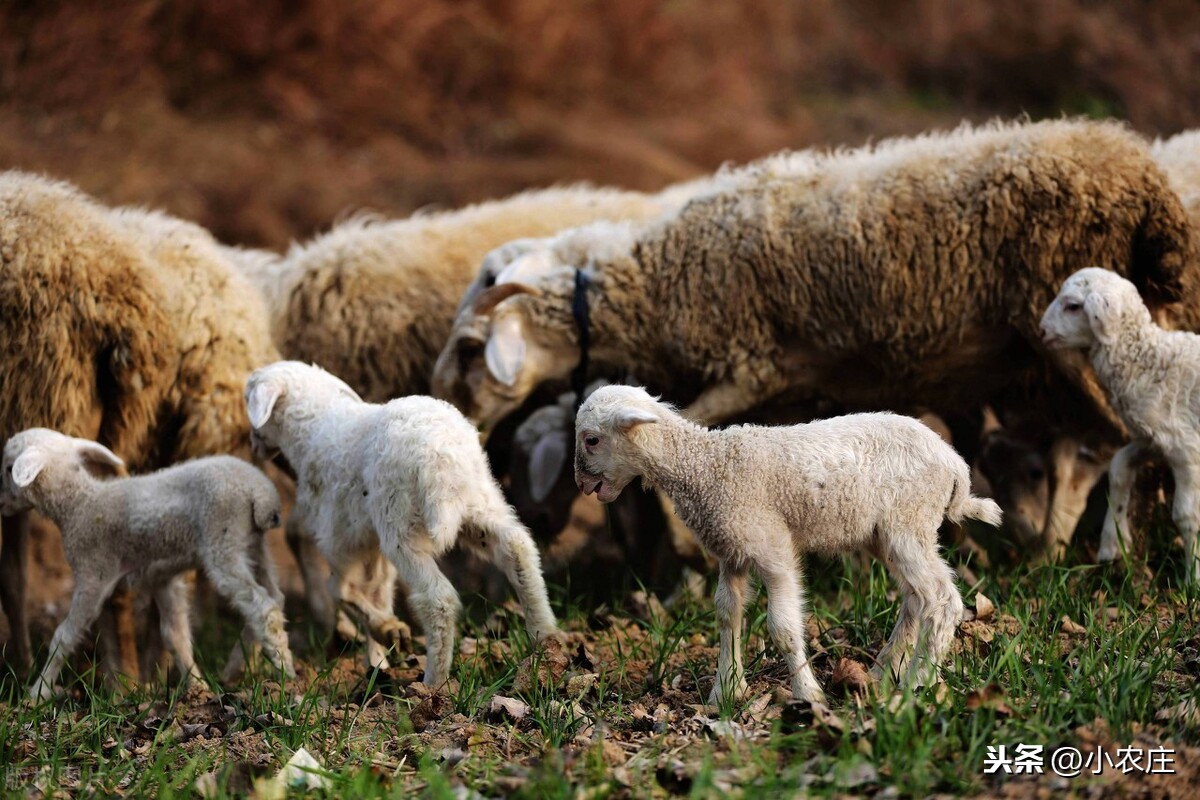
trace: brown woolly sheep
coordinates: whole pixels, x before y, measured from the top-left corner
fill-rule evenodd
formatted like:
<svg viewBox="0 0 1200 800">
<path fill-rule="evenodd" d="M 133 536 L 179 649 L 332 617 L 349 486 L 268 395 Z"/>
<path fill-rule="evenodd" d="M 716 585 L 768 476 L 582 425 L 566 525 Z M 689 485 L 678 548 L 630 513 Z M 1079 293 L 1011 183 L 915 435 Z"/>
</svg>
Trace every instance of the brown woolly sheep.
<svg viewBox="0 0 1200 800">
<path fill-rule="evenodd" d="M 242 396 L 245 379 L 254 368 L 279 358 L 267 330 L 265 307 L 251 284 L 234 268 L 208 233 L 194 225 L 150 211 L 106 208 L 69 185 L 18 171 L 0 173 L 0 393 L 0 442 L 28 427 L 49 427 L 72 436 L 99 441 L 123 458 L 133 472 L 146 471 L 201 455 L 228 453 L 249 456 L 249 429 Z M 3 548 L 0 554 L 0 597 L 9 620 L 15 661 L 29 663 L 29 642 L 24 610 L 24 554 L 29 518 L 24 514 L 3 519 Z"/>
<path fill-rule="evenodd" d="M 1130 277 L 1155 308 L 1178 299 L 1188 266 L 1189 228 L 1183 209 L 1141 140 L 1120 124 L 1063 120 L 1029 124 L 991 124 L 827 154 L 802 176 L 763 181 L 696 199 L 675 216 L 643 224 L 594 225 L 561 235 L 553 249 L 564 250 L 580 235 L 595 243 L 588 263 L 571 263 L 528 284 L 501 283 L 476 300 L 476 315 L 456 326 L 435 370 L 434 388 L 487 431 L 541 382 L 565 376 L 580 358 L 578 330 L 572 314 L 577 268 L 588 267 L 592 363 L 627 368 L 676 400 L 692 400 L 686 415 L 705 424 L 719 423 L 768 400 L 823 397 L 846 409 L 925 406 L 937 413 L 980 406 L 996 394 L 1017 386 L 1033 403 L 1055 397 L 1053 410 L 1063 424 L 1118 439 L 1122 430 L 1083 359 L 1048 353 L 1040 345 L 1037 320 L 1063 280 L 1079 267 L 1099 263 Z"/>
</svg>

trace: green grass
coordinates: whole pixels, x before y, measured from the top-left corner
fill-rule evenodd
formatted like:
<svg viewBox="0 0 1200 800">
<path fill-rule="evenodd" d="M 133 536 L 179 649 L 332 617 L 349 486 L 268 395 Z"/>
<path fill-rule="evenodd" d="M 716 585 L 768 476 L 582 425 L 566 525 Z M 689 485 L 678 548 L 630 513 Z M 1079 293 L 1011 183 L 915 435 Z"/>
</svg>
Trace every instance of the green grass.
<svg viewBox="0 0 1200 800">
<path fill-rule="evenodd" d="M 1197 593 L 1180 587 L 1180 555 L 1163 532 L 1150 541 L 1150 575 L 1136 559 L 1125 571 L 1084 565 L 979 569 L 980 586 L 962 588 L 969 604 L 980 590 L 997 603 L 997 618 L 961 629 L 962 649 L 944 664 L 944 687 L 891 696 L 833 699 L 834 725 L 762 697 L 788 686 L 785 670 L 772 646 L 746 648 L 751 695 L 716 709 L 703 706 L 715 668 L 716 623 L 710 599 L 684 601 L 665 613 L 592 615 L 559 597 L 556 605 L 573 636 L 553 675 L 554 654 L 535 655 L 515 613 L 500 609 L 488 623 L 465 622 L 463 634 L 476 639 L 473 651 L 458 656 L 447 695 L 424 730 L 415 730 L 409 712 L 430 700 L 408 683 L 420 673 L 399 654 L 389 675 L 365 672 L 356 645 L 329 656 L 319 637 L 301 625 L 298 654 L 307 667 L 301 680 L 283 687 L 269 674 L 224 688 L 215 679 L 238 631 L 233 621 L 214 622 L 199 632 L 197 647 L 211 692 L 182 693 L 160 683 L 117 694 L 90 670 L 75 679 L 64 698 L 37 707 L 25 702 L 15 675 L 0 683 L 0 752 L 6 790 L 22 794 L 29 781 L 74 793 L 192 797 L 198 779 L 221 796 L 242 796 L 259 776 L 274 774 L 297 748 L 306 748 L 326 765 L 336 795 L 363 797 L 461 797 L 464 786 L 488 796 L 587 798 L 661 796 L 793 796 L 800 788 L 816 796 L 877 792 L 920 797 L 935 793 L 968 794 L 1000 789 L 1004 779 L 981 774 L 988 745 L 1080 746 L 1086 735 L 1125 745 L 1138 733 L 1174 747 L 1196 747 L 1198 731 L 1173 721 L 1156 721 L 1157 712 L 1195 694 L 1200 671 Z M 839 658 L 868 664 L 895 621 L 897 609 L 885 569 L 844 558 L 808 562 L 810 605 L 823 649 L 813 661 L 823 683 Z M 747 609 L 750 642 L 767 642 L 763 596 Z M 495 695 L 514 697 L 529 706 L 520 721 L 488 711 Z M 181 742 L 181 730 L 218 713 L 225 721 L 204 736 Z M 541 670 L 549 677 L 518 692 L 520 677 Z M 1063 633 L 1064 616 L 1085 633 Z M 571 683 L 571 678 L 594 672 L 597 677 Z"/>
</svg>

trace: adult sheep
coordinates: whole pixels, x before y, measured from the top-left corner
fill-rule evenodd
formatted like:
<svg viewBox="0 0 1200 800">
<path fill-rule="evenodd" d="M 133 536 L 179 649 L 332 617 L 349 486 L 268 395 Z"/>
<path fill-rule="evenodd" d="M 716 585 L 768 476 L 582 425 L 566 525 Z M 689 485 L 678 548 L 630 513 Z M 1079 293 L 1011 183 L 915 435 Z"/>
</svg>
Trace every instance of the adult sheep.
<svg viewBox="0 0 1200 800">
<path fill-rule="evenodd" d="M 588 262 L 568 262 L 529 284 L 501 283 L 478 298 L 475 318 L 455 329 L 435 369 L 434 392 L 454 402 L 486 432 L 541 383 L 568 374 L 580 360 L 580 318 L 587 319 L 591 363 L 627 369 L 676 400 L 691 400 L 685 415 L 704 424 L 719 423 L 770 400 L 823 397 L 846 409 L 924 406 L 938 414 L 981 405 L 998 391 L 1017 384 L 1042 401 L 1051 380 L 1064 384 L 1054 403 L 1064 421 L 1087 428 L 1102 426 L 1116 439 L 1121 427 L 1084 362 L 1044 351 L 1036 329 L 1041 312 L 1069 273 L 1099 262 L 1130 278 L 1153 307 L 1177 300 L 1187 261 L 1190 227 L 1178 200 L 1139 138 L 1117 123 L 1062 120 L 1028 124 L 988 124 L 825 155 L 799 177 L 770 178 L 696 199 L 670 218 L 649 222 L 595 225 L 559 236 L 554 252 L 567 251 L 574 237 L 592 241 Z"/>
<path fill-rule="evenodd" d="M 277 359 L 261 299 L 208 233 L 197 226 L 152 211 L 106 208 L 68 184 L 17 171 L 0 173 L 0 402 L 0 441 L 28 427 L 50 427 L 72 436 L 97 440 L 118 454 L 135 473 L 203 455 L 227 453 L 249 456 L 249 428 L 242 397 L 245 379 L 254 368 Z M 24 616 L 24 551 L 30 522 L 27 513 L 3 519 L 0 583 L 16 661 L 29 663 L 28 629 Z"/>
</svg>

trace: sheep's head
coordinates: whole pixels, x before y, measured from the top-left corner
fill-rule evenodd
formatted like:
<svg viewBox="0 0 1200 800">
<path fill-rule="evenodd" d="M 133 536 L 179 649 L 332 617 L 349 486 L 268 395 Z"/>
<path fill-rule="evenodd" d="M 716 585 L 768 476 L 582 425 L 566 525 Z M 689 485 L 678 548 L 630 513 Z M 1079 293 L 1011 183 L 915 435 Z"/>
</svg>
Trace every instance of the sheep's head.
<svg viewBox="0 0 1200 800">
<path fill-rule="evenodd" d="M 1004 511 L 1004 525 L 1019 543 L 1031 544 L 1040 540 L 1049 507 L 1050 484 L 1044 452 L 1044 443 L 1012 433 L 1001 426 L 997 418 L 990 408 L 985 410 L 985 419 L 980 441 L 980 449 L 974 465 L 973 480 L 982 477 L 986 482 L 986 486 L 973 486 L 975 493 L 987 495 L 998 502 Z"/>
<path fill-rule="evenodd" d="M 595 492 L 600 501 L 606 503 L 614 501 L 629 483 L 643 473 L 637 440 L 642 426 L 655 424 L 661 420 L 659 407 L 655 400 L 641 388 L 625 386 L 608 386 L 596 390 L 581 407 L 576 418 L 575 478 L 577 485 L 586 496 Z"/>
<path fill-rule="evenodd" d="M 456 319 L 464 319 L 475 313 L 473 309 L 482 294 L 497 284 L 508 283 L 527 283 L 550 271 L 555 263 L 548 239 L 523 238 L 511 241 L 487 253 L 483 259 L 477 276 L 463 295 L 456 313 Z"/>
<path fill-rule="evenodd" d="M 267 460 L 274 458 L 285 445 L 289 412 L 295 408 L 303 408 L 310 412 L 340 400 L 362 401 L 357 393 L 337 377 L 316 366 L 294 361 L 280 361 L 259 369 L 252 373 L 246 384 L 245 397 L 251 429 L 251 445 L 256 458 Z"/>
<path fill-rule="evenodd" d="M 46 482 L 62 471 L 85 472 L 97 478 L 127 475 L 124 462 L 109 449 L 95 442 L 71 437 L 45 428 L 32 428 L 16 434 L 6 442 L 3 454 L 3 474 L 0 480 L 0 514 L 12 515 L 40 506 Z"/>
<path fill-rule="evenodd" d="M 1041 321 L 1042 341 L 1048 347 L 1054 349 L 1078 349 L 1089 348 L 1095 344 L 1109 345 L 1115 342 L 1124 328 L 1150 323 L 1150 315 L 1134 285 L 1124 278 L 1110 271 L 1094 267 L 1078 270 L 1065 281 L 1057 296 L 1047 309 Z"/>
<path fill-rule="evenodd" d="M 461 317 L 436 363 L 431 383 L 434 395 L 452 403 L 478 428 L 485 439 L 498 422 L 521 405 L 530 394 L 545 381 L 565 377 L 578 359 L 578 349 L 568 330 L 548 329 L 533 322 L 533 304 L 540 291 L 520 283 L 504 282 L 484 291 L 476 301 L 471 314 Z"/>
</svg>

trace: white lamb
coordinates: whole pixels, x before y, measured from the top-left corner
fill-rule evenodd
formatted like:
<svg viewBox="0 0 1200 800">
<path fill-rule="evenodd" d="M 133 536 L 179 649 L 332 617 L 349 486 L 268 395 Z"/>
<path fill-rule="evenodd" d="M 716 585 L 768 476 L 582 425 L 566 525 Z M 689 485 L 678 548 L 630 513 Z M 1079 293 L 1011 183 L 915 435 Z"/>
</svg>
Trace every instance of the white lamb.
<svg viewBox="0 0 1200 800">
<path fill-rule="evenodd" d="M 908 684 L 928 682 L 951 643 L 964 608 L 951 570 L 938 553 L 938 528 L 945 517 L 957 522 L 968 516 L 998 526 L 1001 514 L 996 503 L 969 495 L 969 466 L 935 433 L 915 419 L 884 413 L 858 414 L 787 427 L 736 426 L 723 430 L 706 430 L 636 387 L 612 386 L 599 389 L 581 406 L 576 423 L 576 482 L 585 494 L 595 492 L 602 502 L 610 502 L 638 475 L 670 497 L 679 515 L 721 565 L 715 602 L 721 637 L 713 702 L 745 690 L 740 644 L 749 570 L 757 572 L 768 594 L 768 628 L 791 671 L 793 696 L 813 702 L 824 698 L 806 655 L 803 588 L 797 558 L 806 552 L 833 553 L 868 549 L 885 562 L 898 582 L 902 598 L 899 620 L 873 671 Z"/>
<path fill-rule="evenodd" d="M 186 570 L 202 568 L 214 587 L 247 619 L 246 637 L 257 640 L 270 660 L 292 677 L 295 673 L 285 631 L 281 594 L 265 544 L 265 532 L 279 524 L 280 504 L 276 489 L 266 476 L 246 462 L 226 455 L 193 460 L 144 476 L 98 480 L 87 468 L 94 463 L 121 470 L 123 461 L 102 445 L 39 427 L 16 433 L 3 448 L 4 475 L 0 489 L 0 513 L 11 514 L 33 509 L 54 521 L 62 532 L 65 553 L 76 583 L 69 612 L 52 637 L 49 661 L 29 691 L 35 699 L 48 699 L 65 659 L 75 651 L 118 583 L 124 579 L 151 592 L 160 612 L 162 636 L 185 680 L 199 678 L 192 651 Z"/>
<path fill-rule="evenodd" d="M 437 688 L 448 679 L 453 657 L 456 619 L 461 606 L 457 593 L 434 560 L 454 546 L 462 530 L 468 548 L 499 565 L 514 586 L 525 612 L 527 630 L 536 641 L 557 633 L 534 543 L 509 506 L 490 471 L 476 431 L 450 404 L 424 396 L 409 396 L 381 405 L 365 403 L 342 381 L 319 368 L 295 362 L 279 362 L 255 371 L 247 383 L 246 396 L 256 452 L 266 457 L 280 450 L 297 473 L 297 499 L 292 513 L 299 516 L 338 575 L 357 563 L 382 553 L 396 566 L 409 591 L 408 601 L 427 636 L 426 684 Z M 390 607 L 365 607 L 369 639 L 393 623 Z M 368 649 L 368 660 L 374 665 L 379 657 Z"/>
<path fill-rule="evenodd" d="M 1156 324 L 1136 288 L 1127 279 L 1107 270 L 1094 267 L 1080 270 L 1067 279 L 1041 319 L 1043 342 L 1052 349 L 1088 349 L 1091 363 L 1112 404 L 1129 431 L 1132 441 L 1115 454 L 1109 468 L 1110 505 L 1102 530 L 1099 560 L 1112 561 L 1128 544 L 1131 536 L 1129 514 L 1135 467 L 1145 456 L 1156 453 L 1165 458 L 1175 477 L 1173 519 L 1186 545 L 1186 579 L 1200 582 L 1200 549 L 1196 546 L 1200 522 L 1200 336 L 1188 332 L 1164 330 Z"/>
</svg>

